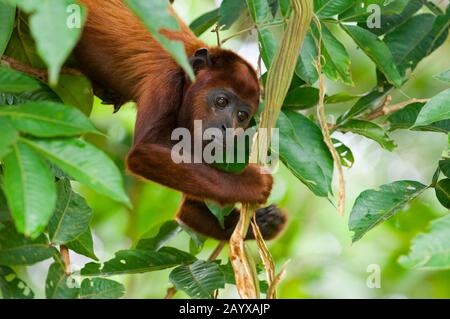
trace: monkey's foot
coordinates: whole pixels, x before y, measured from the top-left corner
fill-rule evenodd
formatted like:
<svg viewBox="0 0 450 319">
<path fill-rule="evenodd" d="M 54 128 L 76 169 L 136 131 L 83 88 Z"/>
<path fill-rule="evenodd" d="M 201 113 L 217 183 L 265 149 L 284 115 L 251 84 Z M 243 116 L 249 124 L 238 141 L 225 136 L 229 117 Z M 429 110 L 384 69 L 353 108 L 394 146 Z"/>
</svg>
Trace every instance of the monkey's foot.
<svg viewBox="0 0 450 319">
<path fill-rule="evenodd" d="M 120 95 L 111 90 L 102 88 L 96 88 L 94 91 L 95 95 L 96 95 L 102 100 L 102 104 L 105 105 L 113 105 L 114 107 L 114 113 L 117 113 L 125 102 Z"/>
<path fill-rule="evenodd" d="M 256 215 L 256 221 L 262 235 L 264 239 L 269 240 L 275 238 L 283 230 L 286 223 L 287 219 L 286 215 L 281 209 L 274 205 L 269 206 L 264 208 L 257 209 L 255 213 Z M 252 227 L 250 227 L 248 232 L 247 239 L 254 239 Z"/>
</svg>

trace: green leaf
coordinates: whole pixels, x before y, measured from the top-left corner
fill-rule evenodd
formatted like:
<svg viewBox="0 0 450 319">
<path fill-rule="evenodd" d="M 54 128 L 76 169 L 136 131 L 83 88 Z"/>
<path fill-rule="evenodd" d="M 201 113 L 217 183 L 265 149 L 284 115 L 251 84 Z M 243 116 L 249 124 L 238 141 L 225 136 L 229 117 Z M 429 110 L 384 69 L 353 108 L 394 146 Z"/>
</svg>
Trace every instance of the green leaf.
<svg viewBox="0 0 450 319">
<path fill-rule="evenodd" d="M 16 143 L 18 137 L 18 133 L 10 123 L 10 122 L 3 118 L 0 118 L 0 130 L 1 134 L 0 145 L 0 160 L 2 160 L 5 155 L 10 152 L 11 148 L 12 145 Z"/>
<path fill-rule="evenodd" d="M 353 165 L 355 160 L 352 152 L 350 148 L 340 141 L 336 139 L 332 139 L 335 148 L 339 155 L 341 164 L 346 167 L 351 168 Z"/>
<path fill-rule="evenodd" d="M 396 148 L 396 144 L 387 134 L 383 128 L 376 124 L 372 122 L 360 120 L 349 120 L 343 125 L 339 126 L 339 131 L 345 132 L 349 132 L 360 135 L 366 137 L 375 141 L 382 147 L 387 150 L 391 151 Z"/>
<path fill-rule="evenodd" d="M 219 9 L 215 9 L 215 10 L 210 11 L 202 15 L 193 21 L 189 26 L 190 28 L 196 36 L 200 36 L 214 25 L 216 24 L 219 19 L 220 15 L 219 14 Z"/>
<path fill-rule="evenodd" d="M 61 101 L 57 95 L 51 90 L 47 87 L 43 86 L 41 89 L 33 91 L 29 91 L 21 93 L 0 93 L 0 106 L 7 105 L 14 105 L 25 104 L 31 102 L 40 101 L 55 102 L 60 103 Z"/>
<path fill-rule="evenodd" d="M 49 223 L 48 228 L 49 237 L 52 244 L 58 245 L 62 245 L 74 240 L 88 229 L 92 215 L 92 211 L 83 197 L 73 191 L 69 180 L 65 179 L 62 179 L 57 182 L 58 196 L 55 211 Z"/>
<path fill-rule="evenodd" d="M 161 248 L 181 231 L 181 228 L 177 222 L 173 220 L 162 223 L 160 226 L 155 227 L 145 234 L 142 237 L 136 245 L 136 249 L 146 250 L 157 251 Z"/>
<path fill-rule="evenodd" d="M 411 201 L 424 192 L 428 188 L 424 185 L 415 181 L 398 181 L 392 183 L 380 186 L 380 190 L 367 190 L 361 193 L 357 198 L 350 214 L 349 223 L 349 229 L 354 232 L 353 238 L 353 242 L 359 240 L 366 233 L 377 225 L 390 218 L 403 208 L 405 204 Z"/>
<path fill-rule="evenodd" d="M 351 77 L 350 68 L 350 64 L 351 62 L 350 57 L 346 49 L 342 43 L 333 35 L 327 27 L 323 23 L 322 28 L 322 38 L 323 48 L 322 52 L 324 56 L 325 60 L 325 64 L 323 68 L 325 73 L 328 78 L 334 81 L 341 81 L 345 84 L 352 86 L 354 85 Z"/>
<path fill-rule="evenodd" d="M 399 129 L 410 129 L 420 131 L 427 131 L 447 133 L 450 131 L 450 120 L 441 121 L 427 125 L 423 126 L 413 127 L 421 110 L 423 109 L 424 103 L 413 103 L 390 115 L 387 120 L 390 124 L 390 129 L 391 131 Z"/>
<path fill-rule="evenodd" d="M 444 160 L 439 161 L 439 167 L 441 171 L 445 176 L 450 178 L 450 160 L 448 159 Z"/>
<path fill-rule="evenodd" d="M 280 159 L 291 171 L 296 177 L 318 196 L 327 197 L 331 190 L 331 183 L 333 172 L 333 161 L 330 153 L 323 140 L 323 136 L 319 127 L 306 117 L 298 113 L 291 111 L 285 111 L 280 114 L 277 125 L 280 131 L 279 151 Z"/>
<path fill-rule="evenodd" d="M 58 254 L 58 251 L 54 248 L 50 247 L 46 238 L 43 234 L 33 240 L 18 233 L 15 229 L 13 224 L 7 223 L 4 228 L 0 230 L 0 264 L 12 266 L 21 265 L 31 265 L 44 260 L 51 258 L 54 254 Z"/>
<path fill-rule="evenodd" d="M 314 0 L 314 11 L 320 18 L 332 17 L 341 13 L 345 11 L 350 8 L 354 4 L 354 0 Z"/>
<path fill-rule="evenodd" d="M 450 89 L 447 89 L 434 97 L 424 106 L 419 114 L 414 127 L 423 126 L 436 122 L 450 119 Z"/>
<path fill-rule="evenodd" d="M 88 228 L 87 230 L 80 235 L 74 240 L 70 242 L 66 245 L 69 249 L 77 253 L 90 258 L 94 260 L 98 260 L 98 258 L 95 254 L 93 244 L 92 234 L 90 229 Z"/>
<path fill-rule="evenodd" d="M 444 82 L 450 83 L 450 69 L 446 71 L 435 76 L 435 78 L 440 80 Z"/>
<path fill-rule="evenodd" d="M 390 33 L 385 36 L 384 40 L 392 53 L 396 64 L 401 75 L 405 75 L 409 71 L 413 71 L 421 60 L 423 59 L 444 43 L 448 36 L 448 31 L 450 24 L 450 9 L 448 9 L 446 15 L 436 17 L 430 14 L 422 14 L 414 16 Z M 401 41 L 401 44 L 397 41 Z"/>
<path fill-rule="evenodd" d="M 304 86 L 305 87 L 299 87 L 292 90 L 288 93 L 285 99 L 283 104 L 283 108 L 287 108 L 295 110 L 302 110 L 307 109 L 313 107 L 318 104 L 319 98 L 319 91 L 317 88 Z"/>
<path fill-rule="evenodd" d="M 196 78 L 187 57 L 183 43 L 180 41 L 173 41 L 159 32 L 163 29 L 169 31 L 179 31 L 180 29 L 179 25 L 176 19 L 169 11 L 169 1 L 154 1 L 150 2 L 146 0 L 126 0 L 125 2 L 128 6 L 141 20 L 146 27 L 151 33 L 153 37 L 157 40 L 166 51 L 169 52 L 176 61 L 184 70 L 192 81 Z"/>
<path fill-rule="evenodd" d="M 450 179 L 448 178 L 440 181 L 436 184 L 435 189 L 436 196 L 441 204 L 445 207 L 449 209 L 450 209 Z"/>
<path fill-rule="evenodd" d="M 92 87 L 89 80 L 85 77 L 80 75 L 73 75 L 63 74 L 60 78 L 58 85 L 52 89 L 58 94 L 64 104 L 72 106 L 82 111 L 85 115 L 89 116 L 92 110 L 94 98 Z"/>
<path fill-rule="evenodd" d="M 13 146 L 12 150 L 4 159 L 4 189 L 8 204 L 15 222 L 16 227 L 18 231 L 34 238 L 43 232 L 53 212 L 56 201 L 56 191 L 54 182 L 54 178 L 46 162 L 27 145 L 19 141 L 18 143 Z"/>
<path fill-rule="evenodd" d="M 17 130 L 39 137 L 70 136 L 78 135 L 86 133 L 98 133 L 98 132 L 87 117 L 80 111 L 74 108 L 60 104 L 51 102 L 33 102 L 25 104 L 0 108 L 0 117 L 7 117 Z"/>
<path fill-rule="evenodd" d="M 260 24 L 265 23 L 269 15 L 270 9 L 267 0 L 246 0 L 249 13 L 252 19 L 255 24 Z"/>
<path fill-rule="evenodd" d="M 368 29 L 373 33 L 380 36 L 389 32 L 393 30 L 397 27 L 403 23 L 416 13 L 416 12 L 422 8 L 423 4 L 423 0 L 410 0 L 404 9 L 404 10 L 399 13 L 395 14 L 385 14 L 381 15 L 380 20 L 381 27 L 371 28 L 367 27 L 367 21 L 361 22 L 357 24 L 364 28 Z"/>
<path fill-rule="evenodd" d="M 80 299 L 117 299 L 122 297 L 125 293 L 125 288 L 122 284 L 115 281 L 103 278 L 95 278 L 91 279 L 84 279 L 81 284 L 80 293 Z"/>
<path fill-rule="evenodd" d="M 76 280 L 69 275 L 65 273 L 64 265 L 61 262 L 57 261 L 50 266 L 46 280 L 45 293 L 47 299 L 74 299 L 78 298 L 79 292 L 80 290 L 77 286 Z"/>
<path fill-rule="evenodd" d="M 222 229 L 225 229 L 224 221 L 225 217 L 229 216 L 233 211 L 234 209 L 234 205 L 230 206 L 227 206 L 223 207 L 219 205 L 212 201 L 207 200 L 205 203 L 210 211 L 217 219 Z"/>
<path fill-rule="evenodd" d="M 351 109 L 346 112 L 341 116 L 337 119 L 337 124 L 340 124 L 359 115 L 372 108 L 378 105 L 382 99 L 386 97 L 392 87 L 377 87 L 373 90 L 365 95 L 359 98 L 359 99 L 351 108 Z"/>
<path fill-rule="evenodd" d="M 374 34 L 358 26 L 342 25 L 342 27 L 353 39 L 360 48 L 370 57 L 377 67 L 386 77 L 389 82 L 397 87 L 402 86 L 402 78 L 394 62 L 394 59 L 387 45 Z"/>
<path fill-rule="evenodd" d="M 61 0 L 59 1 L 36 1 L 40 4 L 34 9 L 36 10 L 29 18 L 31 32 L 36 42 L 37 50 L 40 56 L 47 64 L 49 73 L 49 81 L 52 85 L 56 85 L 60 69 L 76 44 L 81 34 L 81 27 L 84 22 L 86 15 L 85 9 L 72 0 Z M 80 26 L 69 26 L 70 14 L 79 14 Z M 68 8 L 75 3 L 80 12 L 75 12 L 68 11 Z M 19 7 L 23 1 L 18 1 Z"/>
<path fill-rule="evenodd" d="M 246 2 L 243 0 L 223 0 L 219 10 L 220 19 L 219 20 L 219 25 L 222 26 L 222 30 L 228 30 L 239 18 L 241 16 L 243 11 L 246 7 Z"/>
<path fill-rule="evenodd" d="M 136 249 L 124 250 L 116 252 L 114 258 L 106 262 L 102 265 L 98 263 L 89 263 L 81 270 L 81 274 L 85 276 L 109 276 L 121 274 L 131 274 L 155 271 L 173 267 L 182 264 L 188 264 L 193 262 L 197 259 L 193 256 L 180 250 L 170 247 L 162 247 L 159 251 L 139 250 Z"/>
<path fill-rule="evenodd" d="M 0 65 L 0 92 L 16 93 L 20 93 L 28 91 L 35 91 L 40 89 L 44 86 L 38 80 L 18 71 L 8 68 L 4 66 Z"/>
<path fill-rule="evenodd" d="M 315 61 L 317 60 L 318 54 L 317 45 L 313 35 L 309 30 L 306 34 L 305 38 L 297 63 L 296 67 L 295 72 L 299 77 L 311 85 L 318 81 L 318 75 L 317 70 L 315 66 Z"/>
<path fill-rule="evenodd" d="M 406 6 L 411 0 L 396 0 L 392 1 L 388 0 L 358 0 L 353 2 L 353 6 L 346 11 L 339 15 L 339 20 L 345 21 L 360 22 L 364 22 L 368 19 L 366 18 L 371 15 L 373 11 L 368 10 L 369 5 L 373 4 L 377 5 L 381 10 L 381 15 L 394 14 L 399 14 L 404 10 Z"/>
<path fill-rule="evenodd" d="M 265 29 L 261 29 L 258 31 L 259 37 L 259 42 L 261 46 L 261 53 L 264 64 L 267 68 L 269 68 L 275 55 L 277 51 L 278 45 L 278 41 L 275 35 L 272 30 L 271 30 L 267 28 Z"/>
<path fill-rule="evenodd" d="M 334 104 L 343 103 L 354 100 L 362 97 L 357 95 L 352 95 L 346 92 L 341 92 L 330 96 L 327 96 L 325 99 L 325 103 L 328 104 Z"/>
<path fill-rule="evenodd" d="M 24 281 L 17 277 L 16 273 L 10 267 L 4 266 L 0 266 L 0 290 L 2 294 L 3 299 L 34 299 L 34 292 L 30 288 Z M 1 8 L 1 2 L 0 5 Z"/>
<path fill-rule="evenodd" d="M 180 266 L 172 270 L 169 276 L 170 281 L 172 282 L 176 289 L 183 291 L 191 297 L 194 298 L 211 298 L 211 294 L 217 289 L 224 288 L 225 284 L 225 278 L 218 264 L 214 262 L 208 262 L 199 260 L 192 264 Z"/>
<path fill-rule="evenodd" d="M 16 14 L 16 10 L 15 6 L 12 6 L 5 3 L 0 2 L 0 58 L 4 53 L 13 31 L 15 18 Z"/>
<path fill-rule="evenodd" d="M 450 215 L 447 215 L 431 222 L 431 231 L 428 233 L 423 233 L 419 234 L 413 239 L 409 255 L 399 257 L 399 263 L 406 268 L 411 269 L 428 269 L 432 270 L 441 269 L 450 269 Z"/>
<path fill-rule="evenodd" d="M 50 140 L 22 139 L 28 144 L 79 182 L 86 185 L 94 190 L 126 205 L 131 206 L 129 199 L 123 187 L 123 181 L 119 170 L 108 156 L 90 144 L 80 139 L 54 139 Z"/>
</svg>

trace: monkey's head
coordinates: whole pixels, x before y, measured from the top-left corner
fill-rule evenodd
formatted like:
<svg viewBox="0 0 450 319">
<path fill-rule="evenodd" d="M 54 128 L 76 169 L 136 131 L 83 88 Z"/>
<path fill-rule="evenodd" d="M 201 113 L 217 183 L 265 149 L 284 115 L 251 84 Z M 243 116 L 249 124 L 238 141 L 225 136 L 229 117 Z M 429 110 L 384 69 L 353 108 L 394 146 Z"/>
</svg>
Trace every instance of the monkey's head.
<svg viewBox="0 0 450 319">
<path fill-rule="evenodd" d="M 187 81 L 183 96 L 183 103 L 179 113 L 178 120 L 179 124 L 194 132 L 194 121 L 201 120 L 203 132 L 208 129 L 220 130 L 224 137 L 227 129 L 246 129 L 249 125 L 252 118 L 257 112 L 260 100 L 261 86 L 255 71 L 249 63 L 233 52 L 217 48 L 208 49 L 204 48 L 196 51 L 190 60 L 191 64 L 196 75 L 196 81 L 192 83 Z"/>
</svg>

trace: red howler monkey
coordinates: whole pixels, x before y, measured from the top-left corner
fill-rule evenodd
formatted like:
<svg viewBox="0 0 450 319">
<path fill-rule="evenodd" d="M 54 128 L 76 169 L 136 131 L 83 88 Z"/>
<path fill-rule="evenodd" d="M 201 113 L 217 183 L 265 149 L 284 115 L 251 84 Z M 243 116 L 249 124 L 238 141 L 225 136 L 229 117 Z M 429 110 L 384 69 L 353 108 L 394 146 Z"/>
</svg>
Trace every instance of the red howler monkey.
<svg viewBox="0 0 450 319">
<path fill-rule="evenodd" d="M 162 31 L 168 38 L 182 41 L 196 76 L 196 80 L 193 84 L 173 59 L 151 35 L 121 0 L 80 0 L 88 8 L 88 18 L 80 41 L 75 51 L 80 68 L 91 80 L 98 96 L 117 107 L 129 100 L 136 101 L 138 108 L 135 130 L 134 144 L 127 158 L 128 169 L 134 174 L 183 192 L 185 196 L 177 214 L 177 220 L 192 229 L 207 236 L 222 240 L 229 238 L 237 222 L 239 211 L 235 210 L 225 220 L 224 230 L 202 201 L 208 198 L 222 205 L 240 202 L 263 204 L 271 193 L 272 177 L 267 174 L 262 174 L 257 166 L 251 164 L 240 174 L 223 172 L 204 163 L 176 164 L 171 160 L 171 133 L 175 128 L 184 127 L 192 132 L 194 120 L 203 120 L 203 128 L 214 127 L 221 129 L 230 128 L 246 128 L 257 109 L 260 98 L 260 85 L 256 72 L 247 62 L 233 52 L 216 47 L 210 47 L 198 39 L 184 23 L 173 13 L 180 23 L 181 32 Z M 264 238 L 270 239 L 277 235 L 285 224 L 285 216 L 275 205 L 256 210 L 256 219 Z M 247 238 L 254 237 L 251 230 Z"/>
</svg>

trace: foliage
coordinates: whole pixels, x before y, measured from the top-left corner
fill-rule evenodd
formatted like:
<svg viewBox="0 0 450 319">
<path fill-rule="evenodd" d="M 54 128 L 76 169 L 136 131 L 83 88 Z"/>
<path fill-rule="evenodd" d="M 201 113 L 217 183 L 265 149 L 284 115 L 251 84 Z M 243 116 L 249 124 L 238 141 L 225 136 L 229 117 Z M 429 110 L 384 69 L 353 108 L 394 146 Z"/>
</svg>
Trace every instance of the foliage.
<svg viewBox="0 0 450 319">
<path fill-rule="evenodd" d="M 117 207 L 132 208 L 122 169 L 110 158 L 117 150 L 109 149 L 108 155 L 99 147 L 105 136 L 89 119 L 94 99 L 91 84 L 83 75 L 64 72 L 74 65 L 70 55 L 80 35 L 87 12 L 79 5 L 79 28 L 66 28 L 68 14 L 76 14 L 75 0 L 49 1 L 0 0 L 0 55 L 3 63 L 0 67 L 0 290 L 3 298 L 33 298 L 35 294 L 27 283 L 20 266 L 31 266 L 41 261 L 53 259 L 47 274 L 45 292 L 46 298 L 121 298 L 126 292 L 123 283 L 101 277 L 170 270 L 169 281 L 179 290 L 194 298 L 209 298 L 227 284 L 235 284 L 230 264 L 222 260 L 206 260 L 202 254 L 205 240 L 172 220 L 159 220 L 160 226 L 136 238 L 132 248 L 117 250 L 113 258 L 100 262 L 95 252 L 91 226 L 97 209 L 104 199 L 111 199 Z M 421 61 L 443 45 L 448 37 L 450 8 L 432 7 L 420 0 L 406 1 L 380 1 L 314 0 L 316 19 L 308 32 L 296 65 L 296 72 L 277 124 L 280 135 L 279 157 L 287 169 L 316 196 L 332 201 L 334 168 L 331 154 L 322 134 L 315 110 L 320 96 L 319 75 L 315 62 L 321 60 L 323 75 L 343 88 L 340 92 L 326 92 L 326 111 L 337 103 L 346 103 L 347 109 L 339 109 L 328 125 L 333 133 L 333 143 L 344 166 L 351 168 L 355 160 L 351 147 L 342 143 L 338 134 L 355 134 L 374 141 L 384 150 L 392 152 L 398 147 L 392 136 L 392 131 L 403 130 L 407 135 L 425 131 L 448 135 L 450 128 L 450 90 L 446 89 L 425 101 L 403 99 L 396 104 L 391 104 L 391 97 L 402 90 Z M 436 174 L 425 183 L 412 180 L 393 181 L 380 187 L 363 191 L 357 198 L 350 213 L 349 226 L 354 241 L 360 240 L 367 232 L 414 204 L 414 200 L 430 189 L 438 202 L 448 209 L 450 204 L 450 160 L 449 147 L 443 149 L 442 158 L 435 158 Z M 200 15 L 190 26 L 198 37 L 213 28 L 221 34 L 238 29 L 229 39 L 245 34 L 249 30 L 256 30 L 264 68 L 269 68 L 278 46 L 278 40 L 290 12 L 289 1 L 247 0 L 224 0 L 220 7 Z M 449 247 L 450 221 L 447 215 L 431 221 L 430 232 L 416 236 L 412 241 L 409 254 L 400 257 L 399 264 L 409 269 L 450 269 Z M 159 32 L 161 28 L 179 30 L 178 22 L 170 15 L 165 1 L 156 1 L 150 8 L 148 1 L 128 0 L 127 4 L 192 79 L 193 74 L 181 43 L 171 41 Z M 363 94 L 356 95 L 352 87 L 359 85 L 355 79 L 349 45 L 341 39 L 347 36 L 371 62 L 367 67 L 376 85 Z M 88 263 L 77 273 L 67 273 L 65 263 L 58 248 L 62 247 L 96 261 Z M 208 206 L 221 224 L 232 209 L 207 202 Z M 186 234 L 191 239 L 189 252 L 166 245 Z M 374 17 L 368 4 L 377 4 L 381 10 L 380 28 L 371 28 L 367 22 Z M 36 70 L 49 70 L 40 74 L 15 69 L 11 59 Z M 134 207 L 135 224 L 148 213 L 144 207 Z M 448 84 L 450 71 L 443 70 L 433 80 Z M 171 205 L 153 194 L 151 200 L 162 202 L 161 211 Z M 96 200 L 85 198 L 83 188 L 95 192 Z M 75 274 L 83 277 L 80 282 L 74 279 Z"/>
</svg>

